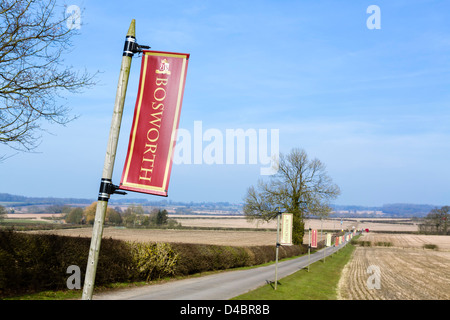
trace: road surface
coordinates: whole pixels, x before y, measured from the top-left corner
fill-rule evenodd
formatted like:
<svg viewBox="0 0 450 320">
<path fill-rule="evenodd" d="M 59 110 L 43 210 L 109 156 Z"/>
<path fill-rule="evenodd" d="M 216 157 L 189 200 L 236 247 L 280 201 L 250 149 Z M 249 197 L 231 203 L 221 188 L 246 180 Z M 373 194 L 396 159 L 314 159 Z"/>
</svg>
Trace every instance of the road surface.
<svg viewBox="0 0 450 320">
<path fill-rule="evenodd" d="M 227 271 L 205 276 L 171 281 L 162 284 L 150 285 L 137 288 L 119 290 L 107 293 L 93 294 L 93 300 L 227 300 L 257 288 L 275 280 L 275 264 L 272 265 L 244 270 Z M 307 255 L 298 258 L 281 262 L 278 263 L 278 280 L 308 266 L 309 259 Z M 313 263 L 323 258 L 325 249 L 325 256 L 332 254 L 344 246 L 344 243 L 338 247 L 329 247 L 318 251 L 310 255 L 310 263 Z"/>
</svg>

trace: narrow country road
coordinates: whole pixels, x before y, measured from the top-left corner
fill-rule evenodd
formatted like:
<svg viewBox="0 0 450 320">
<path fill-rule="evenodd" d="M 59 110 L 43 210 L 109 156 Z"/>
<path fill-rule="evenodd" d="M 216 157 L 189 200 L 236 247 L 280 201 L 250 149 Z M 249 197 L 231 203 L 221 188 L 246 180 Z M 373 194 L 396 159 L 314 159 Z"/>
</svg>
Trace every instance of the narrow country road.
<svg viewBox="0 0 450 320">
<path fill-rule="evenodd" d="M 275 264 L 272 265 L 245 270 L 228 271 L 200 277 L 172 281 L 162 284 L 144 286 L 138 288 L 118 290 L 113 292 L 97 294 L 93 294 L 93 300 L 227 300 L 257 288 L 267 283 L 275 281 Z M 308 266 L 308 254 L 298 258 L 278 263 L 278 280 Z M 344 246 L 345 244 L 335 247 L 329 247 L 316 252 L 310 255 L 310 263 L 313 263 L 323 258 L 325 249 L 325 256 L 330 255 Z"/>
</svg>

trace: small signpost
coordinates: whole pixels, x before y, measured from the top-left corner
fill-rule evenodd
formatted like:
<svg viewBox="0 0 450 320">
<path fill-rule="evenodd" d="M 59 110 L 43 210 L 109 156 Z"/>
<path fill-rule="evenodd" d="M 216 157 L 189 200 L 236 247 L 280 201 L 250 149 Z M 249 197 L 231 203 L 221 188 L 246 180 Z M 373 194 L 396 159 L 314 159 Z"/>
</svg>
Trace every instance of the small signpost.
<svg viewBox="0 0 450 320">
<path fill-rule="evenodd" d="M 309 228 L 309 238 L 308 255 L 308 273 L 309 271 L 310 261 L 310 257 L 311 247 L 317 248 L 317 231 L 318 230 Z"/>
<path fill-rule="evenodd" d="M 327 248 L 331 246 L 331 233 L 325 233 L 326 237 L 325 245 L 323 249 L 323 257 L 325 263 L 326 254 L 325 256 L 326 247 Z"/>
<path fill-rule="evenodd" d="M 277 287 L 277 281 L 278 261 L 278 256 L 279 246 L 284 245 L 292 245 L 292 240 L 293 218 L 293 214 L 289 213 L 284 213 L 278 212 L 277 217 L 277 233 L 276 254 L 275 277 L 275 281 L 274 288 L 276 291 Z M 280 236 L 280 215 L 281 217 L 281 239 Z"/>
<path fill-rule="evenodd" d="M 332 235 L 331 233 L 327 233 L 326 244 L 327 247 L 330 247 L 331 245 L 331 241 Z"/>
<path fill-rule="evenodd" d="M 308 271 L 309 273 L 310 258 L 311 242 L 311 228 L 309 228 L 309 233 L 308 238 L 309 236 L 308 251 Z"/>
<path fill-rule="evenodd" d="M 317 248 L 318 241 L 317 236 L 317 230 L 315 229 L 313 229 L 312 232 L 311 247 L 316 248 Z"/>
<path fill-rule="evenodd" d="M 292 245 L 292 239 L 293 219 L 293 214 L 291 213 L 282 213 L 281 224 L 281 234 L 280 245 Z"/>
</svg>

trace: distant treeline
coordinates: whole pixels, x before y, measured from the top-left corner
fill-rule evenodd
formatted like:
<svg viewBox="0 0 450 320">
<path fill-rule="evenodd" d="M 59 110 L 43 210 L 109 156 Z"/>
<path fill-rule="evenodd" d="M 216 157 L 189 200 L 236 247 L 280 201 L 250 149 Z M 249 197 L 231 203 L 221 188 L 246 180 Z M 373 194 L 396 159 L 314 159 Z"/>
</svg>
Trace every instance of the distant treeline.
<svg viewBox="0 0 450 320">
<path fill-rule="evenodd" d="M 69 198 L 40 197 L 25 197 L 27 196 L 14 195 L 6 193 L 0 193 L 0 202 L 12 202 L 8 206 L 15 206 L 38 205 L 53 205 L 76 204 L 81 204 L 90 203 L 94 201 L 91 199 Z"/>
<path fill-rule="evenodd" d="M 432 210 L 439 206 L 424 204 L 425 205 L 413 204 L 387 204 L 383 205 L 381 210 L 385 213 L 401 216 L 425 216 Z"/>
<path fill-rule="evenodd" d="M 339 205 L 331 205 L 331 208 L 336 211 L 350 211 L 345 216 L 351 216 L 352 213 L 357 214 L 357 211 L 381 211 L 385 214 L 384 217 L 388 216 L 395 217 L 424 217 L 432 210 L 441 206 L 426 204 L 418 204 L 398 203 L 396 204 L 384 204 L 380 206 Z M 180 202 L 169 200 L 150 201 L 146 199 L 141 199 L 122 197 L 109 200 L 111 205 L 128 204 L 139 204 L 143 206 L 154 206 L 163 208 L 167 206 L 181 206 L 185 208 L 178 208 L 179 213 L 188 213 L 194 209 L 202 208 L 210 210 L 221 209 L 231 210 L 237 212 L 242 212 L 240 204 L 235 204 L 227 202 Z M 89 204 L 96 200 L 94 199 L 70 198 L 40 197 L 29 197 L 4 193 L 0 193 L 0 202 L 9 202 L 8 207 L 21 206 L 44 205 L 56 205 L 79 204 Z M 368 218 L 374 214 L 367 214 Z"/>
<path fill-rule="evenodd" d="M 119 197 L 109 201 L 111 205 L 117 205 L 124 204 L 122 205 L 132 204 L 146 206 L 154 206 L 158 207 L 167 206 L 183 206 L 187 208 L 200 207 L 211 209 L 216 209 L 224 207 L 240 207 L 240 205 L 227 202 L 181 202 L 169 200 L 150 201 L 147 199 L 130 198 L 124 197 Z M 40 197 L 29 197 L 18 195 L 14 195 L 6 193 L 0 193 L 0 202 L 10 202 L 12 207 L 13 206 L 42 205 L 46 205 L 85 204 L 89 204 L 97 200 L 95 199 L 73 198 Z"/>
<path fill-rule="evenodd" d="M 349 211 L 350 214 L 359 211 L 380 211 L 384 213 L 384 216 L 401 217 L 424 217 L 431 211 L 439 206 L 434 205 L 424 204 L 415 204 L 399 203 L 397 204 L 384 204 L 379 207 L 362 206 L 350 205 L 330 205 L 335 210 Z"/>
</svg>

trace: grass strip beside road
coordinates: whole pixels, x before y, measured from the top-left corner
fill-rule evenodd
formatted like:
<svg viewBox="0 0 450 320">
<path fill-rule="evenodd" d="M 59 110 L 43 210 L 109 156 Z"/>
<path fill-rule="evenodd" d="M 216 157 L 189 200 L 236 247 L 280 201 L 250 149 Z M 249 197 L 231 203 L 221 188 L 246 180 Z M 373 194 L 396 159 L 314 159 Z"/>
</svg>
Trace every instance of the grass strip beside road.
<svg viewBox="0 0 450 320">
<path fill-rule="evenodd" d="M 259 288 L 234 298 L 232 300 L 337 300 L 337 286 L 343 269 L 351 257 L 355 247 L 349 243 L 342 249 L 330 256 L 326 257 L 325 262 L 320 260 L 310 265 L 310 271 L 303 269 L 293 274 L 278 280 L 277 290 L 274 290 L 274 284 L 268 284 Z"/>
</svg>

